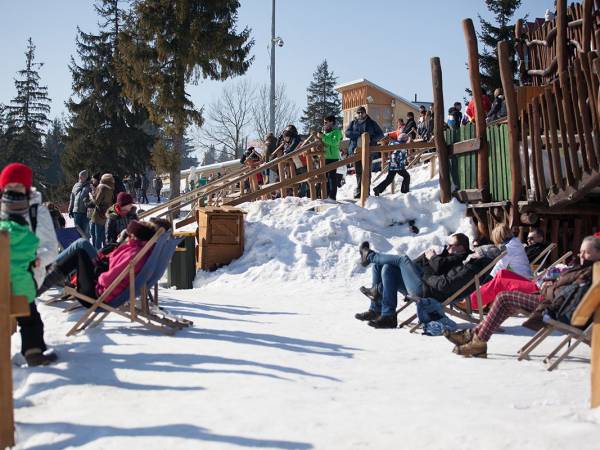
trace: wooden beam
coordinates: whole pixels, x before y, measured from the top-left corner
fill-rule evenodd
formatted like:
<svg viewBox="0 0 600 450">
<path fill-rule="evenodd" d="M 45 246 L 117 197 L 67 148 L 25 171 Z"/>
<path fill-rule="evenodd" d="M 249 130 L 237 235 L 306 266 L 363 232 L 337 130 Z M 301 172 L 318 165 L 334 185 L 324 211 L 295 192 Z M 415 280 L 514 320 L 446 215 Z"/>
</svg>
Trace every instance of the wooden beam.
<svg viewBox="0 0 600 450">
<path fill-rule="evenodd" d="M 467 45 L 468 55 L 468 65 L 471 84 L 471 88 L 475 105 L 475 111 L 476 137 L 481 140 L 480 148 L 477 157 L 477 187 L 485 193 L 489 192 L 489 155 L 486 131 L 486 114 L 483 107 L 483 91 L 481 85 L 477 38 L 471 18 L 463 21 L 463 28 Z"/>
<path fill-rule="evenodd" d="M 11 318 L 10 314 L 11 310 L 10 304 L 11 300 L 10 277 L 9 269 L 10 265 L 10 252 L 9 235 L 5 230 L 0 233 L 0 448 L 12 447 L 15 445 L 14 424 L 13 388 L 12 373 L 11 350 Z"/>
<path fill-rule="evenodd" d="M 451 154 L 454 155 L 473 152 L 479 150 L 481 145 L 481 138 L 475 138 L 471 139 L 452 144 L 451 150 Z"/>
<path fill-rule="evenodd" d="M 361 183 L 361 190 L 360 203 L 361 207 L 364 207 L 369 196 L 370 192 L 371 168 L 371 154 L 369 145 L 370 139 L 368 132 L 361 135 L 362 148 L 361 149 L 362 168 Z"/>
<path fill-rule="evenodd" d="M 511 202 L 513 206 L 509 223 L 511 227 L 516 225 L 517 221 L 518 213 L 516 205 L 521 197 L 522 185 L 520 150 L 518 138 L 518 122 L 519 112 L 517 106 L 517 102 L 516 95 L 513 83 L 513 76 L 512 67 L 510 63 L 509 48 L 509 43 L 504 41 L 499 43 L 497 48 L 501 77 L 507 112 L 508 122 L 508 141 L 510 159 L 511 175 Z"/>
<path fill-rule="evenodd" d="M 440 197 L 441 203 L 448 203 L 451 199 L 451 192 L 449 163 L 449 152 L 444 135 L 444 119 L 446 115 L 444 108 L 443 86 L 442 79 L 442 71 L 439 57 L 433 57 L 431 60 L 432 80 L 434 105 L 434 136 L 438 158 L 439 175 Z"/>
</svg>

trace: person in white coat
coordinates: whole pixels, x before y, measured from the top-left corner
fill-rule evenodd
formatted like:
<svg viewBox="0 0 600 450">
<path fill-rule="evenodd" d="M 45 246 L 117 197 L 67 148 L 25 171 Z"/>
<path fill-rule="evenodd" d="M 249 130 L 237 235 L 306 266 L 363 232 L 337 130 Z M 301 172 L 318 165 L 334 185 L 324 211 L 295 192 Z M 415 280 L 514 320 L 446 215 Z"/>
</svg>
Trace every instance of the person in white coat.
<svg viewBox="0 0 600 450">
<path fill-rule="evenodd" d="M 513 234 L 511 228 L 504 224 L 498 224 L 492 231 L 491 236 L 493 243 L 507 251 L 501 259 L 493 268 L 490 274 L 493 278 L 501 269 L 507 269 L 512 271 L 525 278 L 532 278 L 532 273 L 528 258 L 526 253 L 524 244 Z"/>
</svg>

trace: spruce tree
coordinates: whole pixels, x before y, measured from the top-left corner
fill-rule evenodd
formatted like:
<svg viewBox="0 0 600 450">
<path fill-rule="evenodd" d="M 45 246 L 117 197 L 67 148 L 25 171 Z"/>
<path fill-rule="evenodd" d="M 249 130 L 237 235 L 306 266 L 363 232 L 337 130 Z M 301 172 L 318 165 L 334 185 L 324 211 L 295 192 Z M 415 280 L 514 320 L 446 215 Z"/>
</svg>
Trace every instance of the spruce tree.
<svg viewBox="0 0 600 450">
<path fill-rule="evenodd" d="M 521 4 L 521 0 L 485 0 L 486 5 L 488 10 L 493 14 L 495 19 L 493 23 L 485 20 L 479 14 L 479 20 L 481 24 L 481 31 L 478 35 L 480 41 L 483 45 L 479 58 L 482 87 L 491 95 L 495 89 L 502 87 L 497 52 L 497 44 L 501 41 L 508 41 L 512 44 L 509 47 L 512 53 L 513 73 L 516 73 L 516 66 L 514 62 L 514 33 L 512 21 L 512 17 Z"/>
<path fill-rule="evenodd" d="M 51 123 L 45 139 L 44 145 L 45 153 L 49 159 L 49 164 L 45 172 L 45 177 L 51 187 L 58 187 L 62 182 L 64 175 L 61 160 L 61 156 L 65 147 L 65 132 L 61 119 L 55 118 Z"/>
<path fill-rule="evenodd" d="M 132 173 L 144 172 L 150 161 L 150 150 L 154 142 L 155 129 L 148 121 L 148 115 L 143 107 L 130 101 L 123 93 L 123 88 L 117 76 L 117 64 L 120 57 L 119 46 L 119 36 L 124 18 L 124 11 L 119 8 L 119 0 L 101 0 L 94 7 L 101 20 L 98 33 L 86 33 L 78 28 L 76 41 L 77 59 L 72 56 L 70 66 L 73 94 L 67 105 L 71 114 L 65 151 L 62 159 L 69 181 L 74 181 L 79 171 L 84 169 L 121 176 Z"/>
<path fill-rule="evenodd" d="M 341 101 L 338 92 L 334 90 L 337 80 L 332 71 L 329 71 L 327 60 L 324 60 L 317 68 L 313 75 L 313 79 L 307 89 L 307 106 L 300 121 L 304 124 L 305 131 L 307 132 L 320 130 L 323 125 L 323 119 L 330 115 L 335 116 L 338 124 L 342 124 L 341 107 Z"/>
<path fill-rule="evenodd" d="M 49 122 L 48 115 L 50 111 L 50 101 L 47 91 L 47 87 L 40 85 L 40 77 L 38 70 L 43 64 L 35 61 L 35 45 L 30 37 L 27 43 L 25 68 L 19 71 L 15 84 L 17 95 L 11 101 L 7 108 L 6 120 L 7 124 L 5 135 L 5 149 L 2 159 L 2 163 L 15 162 L 21 162 L 30 166 L 36 174 L 36 182 L 43 186 L 44 181 L 41 173 L 48 162 L 48 158 L 44 151 L 42 140 Z"/>
<path fill-rule="evenodd" d="M 120 73 L 128 94 L 140 102 L 147 108 L 154 123 L 163 128 L 173 143 L 173 146 L 159 145 L 160 156 L 152 160 L 160 163 L 159 169 L 168 169 L 172 186 L 179 187 L 181 162 L 185 145 L 184 134 L 189 124 L 195 123 L 201 126 L 203 121 L 202 114 L 195 106 L 186 90 L 186 83 L 196 83 L 202 78 L 222 80 L 245 73 L 253 60 L 248 56 L 254 41 L 250 39 L 250 31 L 247 27 L 237 33 L 236 26 L 239 0 L 206 1 L 202 0 L 136 0 L 126 27 L 121 36 L 123 52 L 123 62 Z M 179 195 L 177 188 L 171 190 L 171 197 Z"/>
<path fill-rule="evenodd" d="M 216 163 L 218 155 L 217 156 L 217 151 L 214 145 L 210 145 L 205 151 L 203 157 L 203 159 L 201 165 L 204 166 Z"/>
</svg>

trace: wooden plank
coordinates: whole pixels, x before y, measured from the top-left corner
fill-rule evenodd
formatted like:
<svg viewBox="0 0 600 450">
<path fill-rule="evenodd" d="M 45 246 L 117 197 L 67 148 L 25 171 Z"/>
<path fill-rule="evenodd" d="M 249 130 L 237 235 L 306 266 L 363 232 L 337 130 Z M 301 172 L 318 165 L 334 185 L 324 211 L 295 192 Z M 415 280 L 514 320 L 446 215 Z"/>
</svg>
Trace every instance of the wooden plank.
<svg viewBox="0 0 600 450">
<path fill-rule="evenodd" d="M 15 446 L 14 424 L 13 386 L 12 375 L 11 348 L 11 328 L 10 305 L 11 300 L 10 279 L 9 269 L 10 265 L 10 255 L 9 236 L 7 232 L 3 231 L 0 234 L 0 448 L 11 447 Z"/>
<path fill-rule="evenodd" d="M 529 145 L 528 147 L 529 139 L 528 114 L 527 109 L 521 113 L 520 124 L 521 122 L 521 141 L 523 148 L 523 173 L 525 174 L 526 194 L 526 199 L 528 199 L 528 194 L 532 188 L 531 185 L 530 164 L 529 161 Z M 511 152 L 511 162 L 513 157 L 512 154 L 512 149 Z"/>
<path fill-rule="evenodd" d="M 565 169 L 568 186 L 576 187 L 577 183 L 568 153 L 569 142 L 563 104 L 563 94 L 559 80 L 557 78 L 553 83 L 554 96 L 556 103 L 556 108 L 559 121 L 559 127 L 561 132 L 560 137 L 561 138 L 562 154 L 563 160 L 565 164 Z"/>
<path fill-rule="evenodd" d="M 571 65 L 568 70 L 571 93 L 571 107 L 573 108 L 575 121 L 575 127 L 577 131 L 577 137 L 579 137 L 579 150 L 581 154 L 581 158 L 583 171 L 588 173 L 590 172 L 587 142 L 585 138 L 585 134 L 582 121 L 583 110 L 579 110 L 578 101 L 579 94 L 577 89 L 575 69 L 575 65 Z M 578 162 L 579 158 L 577 158 Z"/>
<path fill-rule="evenodd" d="M 543 153 L 547 156 L 549 164 L 548 165 L 550 173 L 550 178 L 552 186 L 556 185 L 555 178 L 556 180 L 556 176 L 554 172 L 554 167 L 552 163 L 551 152 L 550 148 L 551 146 L 551 142 L 549 120 L 549 114 L 546 103 L 546 98 L 544 93 L 539 95 L 540 104 L 540 108 L 542 112 L 542 125 L 544 133 L 544 146 Z M 545 157 L 543 161 L 546 161 Z"/>
<path fill-rule="evenodd" d="M 533 151 L 535 155 L 535 169 L 537 173 L 537 177 L 540 183 L 537 188 L 541 200 L 545 200 L 547 191 L 544 169 L 544 161 L 542 152 L 541 131 L 541 118 L 539 97 L 533 98 L 532 108 L 533 134 L 534 132 L 533 141 Z"/>
<path fill-rule="evenodd" d="M 368 145 L 370 138 L 368 133 L 363 133 L 361 136 L 362 147 L 361 152 L 362 168 L 361 187 L 360 206 L 364 207 L 368 198 L 370 194 L 371 163 L 371 157 Z"/>
<path fill-rule="evenodd" d="M 552 97 L 552 92 L 550 88 L 544 90 L 545 103 L 548 115 L 548 121 L 547 125 L 549 129 L 550 139 L 550 162 L 554 169 L 553 171 L 554 175 L 553 182 L 559 189 L 564 189 L 565 185 L 560 158 L 560 153 L 557 128 L 558 128 L 558 122 L 556 110 L 556 106 Z M 545 143 L 548 147 L 548 142 Z"/>
<path fill-rule="evenodd" d="M 473 138 L 475 139 L 470 139 L 460 142 L 454 143 L 452 147 L 451 154 L 455 155 L 472 152 L 479 151 L 481 143 L 481 138 Z"/>
<path fill-rule="evenodd" d="M 448 203 L 451 199 L 450 169 L 449 150 L 448 152 L 447 142 L 444 137 L 444 119 L 446 116 L 444 109 L 443 84 L 442 79 L 442 71 L 439 57 L 434 57 L 430 60 L 432 75 L 432 82 L 434 105 L 434 138 L 438 157 L 439 173 L 440 199 L 441 203 Z"/>
<path fill-rule="evenodd" d="M 572 97 L 572 93 L 570 87 L 570 83 L 568 71 L 566 70 L 559 74 L 559 80 L 562 93 L 563 113 L 565 121 L 568 143 L 568 152 L 565 150 L 565 158 L 569 157 L 570 159 L 572 171 L 575 179 L 581 179 L 581 169 L 579 165 L 577 150 L 577 145 L 575 137 L 575 115 L 571 101 Z M 561 128 L 561 133 L 564 132 Z"/>
<path fill-rule="evenodd" d="M 598 163 L 595 152 L 592 135 L 592 123 L 590 109 L 587 100 L 589 98 L 589 94 L 585 80 L 585 76 L 582 69 L 580 60 L 576 60 L 573 69 L 575 77 L 577 89 L 577 104 L 583 132 L 583 141 L 585 144 L 586 151 L 587 171 L 593 169 L 598 170 Z"/>
</svg>

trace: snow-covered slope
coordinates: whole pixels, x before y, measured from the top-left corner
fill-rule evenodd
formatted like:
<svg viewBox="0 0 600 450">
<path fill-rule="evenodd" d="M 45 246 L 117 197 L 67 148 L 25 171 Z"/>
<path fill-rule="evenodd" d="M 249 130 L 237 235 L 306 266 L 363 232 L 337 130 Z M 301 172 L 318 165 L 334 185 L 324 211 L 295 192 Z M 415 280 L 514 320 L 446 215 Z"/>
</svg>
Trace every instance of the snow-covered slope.
<svg viewBox="0 0 600 450">
<path fill-rule="evenodd" d="M 353 187 L 351 182 L 341 190 L 342 203 L 321 211 L 309 211 L 323 203 L 292 199 L 247 204 L 246 253 L 238 261 L 213 273 L 198 273 L 195 290 L 179 291 L 160 288 L 161 305 L 194 321 L 195 325 L 173 337 L 161 336 L 111 316 L 101 326 L 73 339 L 63 336 L 80 313 L 64 314 L 61 306 L 39 305 L 45 321 L 47 341 L 60 354 L 60 362 L 48 368 L 14 369 L 18 449 L 227 449 L 250 448 L 295 449 L 557 449 L 597 450 L 600 439 L 600 410 L 589 411 L 589 349 L 581 346 L 555 372 L 546 372 L 540 358 L 561 340 L 553 335 L 528 361 L 518 362 L 514 353 L 531 335 L 514 318 L 490 341 L 488 360 L 460 358 L 451 352 L 452 346 L 443 338 L 424 337 L 404 330 L 374 330 L 352 316 L 369 305 L 357 289 L 369 281 L 369 271 L 358 264 L 357 244 L 366 239 L 383 251 L 417 254 L 430 244 L 443 244 L 445 235 L 460 230 L 471 233 L 462 204 L 439 205 L 435 181 L 427 181 L 426 171 L 416 171 L 409 196 L 372 198 L 364 211 L 348 201 Z M 414 236 L 405 225 L 393 225 L 414 218 L 421 232 Z M 13 350 L 17 353 L 19 338 L 13 339 Z"/>
</svg>

